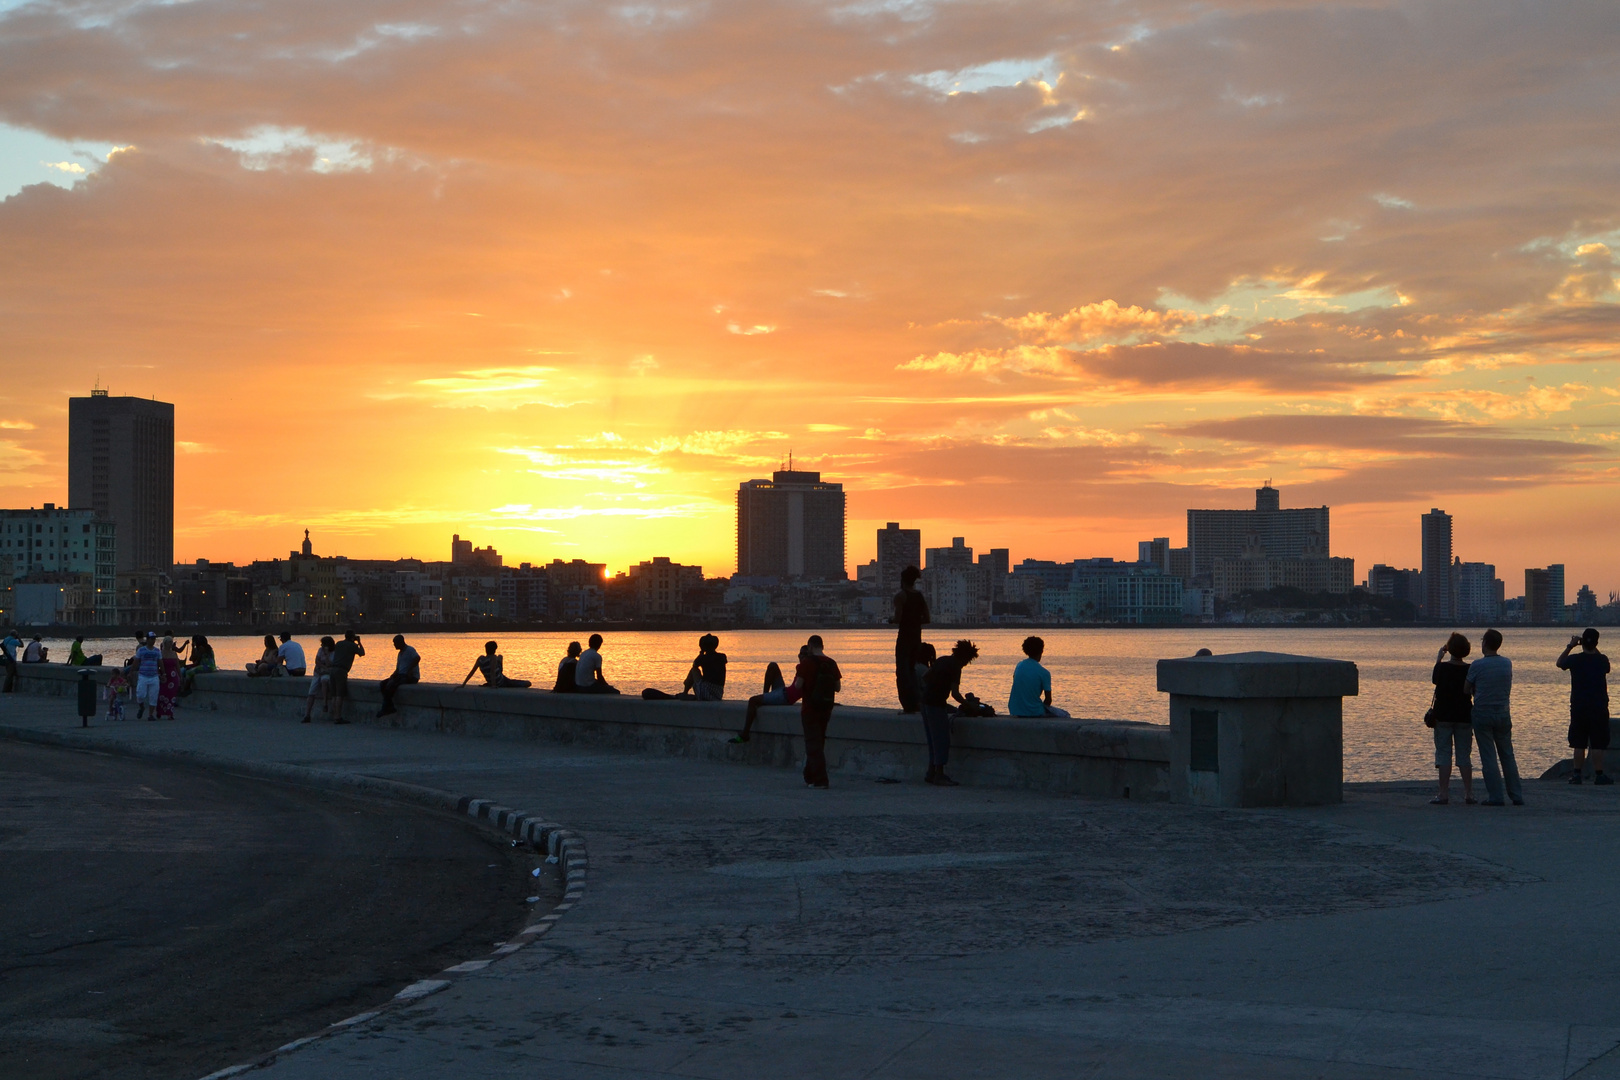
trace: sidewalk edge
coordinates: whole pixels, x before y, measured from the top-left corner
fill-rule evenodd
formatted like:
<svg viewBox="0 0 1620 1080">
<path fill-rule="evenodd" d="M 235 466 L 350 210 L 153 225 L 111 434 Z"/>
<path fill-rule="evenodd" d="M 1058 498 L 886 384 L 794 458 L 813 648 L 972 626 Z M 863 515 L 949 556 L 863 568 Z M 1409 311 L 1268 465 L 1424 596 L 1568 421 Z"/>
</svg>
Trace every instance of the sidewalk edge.
<svg viewBox="0 0 1620 1080">
<path fill-rule="evenodd" d="M 545 852 L 546 864 L 555 864 L 565 892 L 559 903 L 486 955 L 456 964 L 401 989 L 393 998 L 375 1008 L 338 1021 L 312 1035 L 289 1042 L 254 1059 L 212 1072 L 201 1080 L 222 1080 L 273 1064 L 278 1057 L 354 1027 L 449 987 L 457 978 L 477 972 L 537 941 L 583 898 L 588 872 L 588 859 L 584 837 L 558 824 L 522 810 L 515 810 L 487 800 L 398 781 L 282 763 L 251 761 L 196 751 L 134 746 L 86 736 L 75 732 L 57 732 L 0 724 L 0 738 L 39 745 L 114 753 L 148 760 L 197 765 L 231 774 L 318 790 L 387 799 L 465 815 L 484 827 Z M 538 868 L 531 872 L 536 879 L 543 872 Z"/>
</svg>

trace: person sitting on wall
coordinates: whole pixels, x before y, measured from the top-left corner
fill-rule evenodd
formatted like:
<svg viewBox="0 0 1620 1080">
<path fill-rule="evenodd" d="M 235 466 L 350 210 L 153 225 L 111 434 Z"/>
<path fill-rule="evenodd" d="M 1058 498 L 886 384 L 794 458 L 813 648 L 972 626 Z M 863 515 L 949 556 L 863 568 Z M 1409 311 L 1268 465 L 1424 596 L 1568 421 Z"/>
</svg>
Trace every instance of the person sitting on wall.
<svg viewBox="0 0 1620 1080">
<path fill-rule="evenodd" d="M 25 647 L 22 663 L 40 663 L 47 662 L 48 653 L 40 635 L 35 635 Z"/>
<path fill-rule="evenodd" d="M 621 693 L 606 681 L 603 672 L 603 661 L 600 650 L 604 638 L 599 634 L 592 634 L 588 640 L 588 648 L 580 654 L 575 669 L 575 692 L 580 693 L 610 694 L 615 695 Z"/>
<path fill-rule="evenodd" d="M 559 664 L 557 679 L 552 691 L 554 693 L 572 693 L 578 690 L 575 680 L 575 675 L 579 657 L 582 651 L 582 647 L 578 641 L 571 641 L 567 647 L 565 658 Z"/>
<path fill-rule="evenodd" d="M 504 674 L 504 659 L 497 651 L 498 643 L 492 640 L 485 643 L 485 654 L 477 658 L 461 685 L 465 686 L 474 673 L 482 672 L 487 688 L 527 688 L 531 686 L 530 681 L 507 678 Z"/>
<path fill-rule="evenodd" d="M 790 705 L 798 702 L 803 694 L 803 679 L 797 673 L 792 683 L 786 683 L 779 665 L 773 661 L 768 664 L 764 677 L 763 692 L 748 699 L 744 729 L 728 741 L 735 744 L 750 742 L 751 731 L 761 707 L 767 705 Z M 806 664 L 811 653 L 807 645 L 800 649 L 798 660 L 800 665 Z"/>
<path fill-rule="evenodd" d="M 682 692 L 674 696 L 651 687 L 643 691 L 642 696 L 644 700 L 678 700 L 723 701 L 727 659 L 725 654 L 718 652 L 719 638 L 712 634 L 704 634 L 699 640 L 699 654 L 694 660 L 684 681 Z"/>
<path fill-rule="evenodd" d="M 101 666 L 102 660 L 102 654 L 85 655 L 83 648 L 84 636 L 76 636 L 72 644 L 68 662 L 70 666 L 79 667 L 90 667 Z"/>
<path fill-rule="evenodd" d="M 246 665 L 246 674 L 250 677 L 272 677 L 282 674 L 282 660 L 277 642 L 274 636 L 268 634 L 263 637 L 264 651 L 258 660 Z"/>
<path fill-rule="evenodd" d="M 1025 639 L 1021 647 L 1027 658 L 1016 665 L 1008 705 L 1009 715 L 1016 717 L 1040 717 L 1069 718 L 1069 712 L 1052 706 L 1052 682 L 1050 672 L 1040 662 L 1044 653 L 1044 640 L 1036 635 Z"/>
</svg>

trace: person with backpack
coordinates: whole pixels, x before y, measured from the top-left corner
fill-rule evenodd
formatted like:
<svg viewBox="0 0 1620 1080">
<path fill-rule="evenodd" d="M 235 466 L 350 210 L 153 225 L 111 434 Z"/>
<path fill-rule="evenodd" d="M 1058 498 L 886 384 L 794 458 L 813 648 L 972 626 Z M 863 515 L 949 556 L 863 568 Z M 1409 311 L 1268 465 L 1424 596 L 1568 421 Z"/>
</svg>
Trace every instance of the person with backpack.
<svg viewBox="0 0 1620 1080">
<path fill-rule="evenodd" d="M 957 642 L 948 656 L 935 661 L 925 677 L 923 691 L 923 720 L 929 755 L 929 767 L 924 782 L 938 786 L 960 786 L 944 772 L 949 756 L 951 710 L 948 699 L 954 697 L 959 704 L 968 704 L 960 691 L 960 681 L 963 669 L 977 657 L 979 652 L 973 642 L 964 639 Z"/>
<path fill-rule="evenodd" d="M 806 786 L 825 790 L 830 786 L 825 751 L 826 735 L 836 694 L 841 688 L 841 672 L 836 662 L 824 654 L 822 637 L 812 634 L 805 643 L 809 653 L 797 667 L 796 680 L 804 689 L 801 704 L 801 721 L 804 737 L 806 760 L 803 774 Z"/>
</svg>

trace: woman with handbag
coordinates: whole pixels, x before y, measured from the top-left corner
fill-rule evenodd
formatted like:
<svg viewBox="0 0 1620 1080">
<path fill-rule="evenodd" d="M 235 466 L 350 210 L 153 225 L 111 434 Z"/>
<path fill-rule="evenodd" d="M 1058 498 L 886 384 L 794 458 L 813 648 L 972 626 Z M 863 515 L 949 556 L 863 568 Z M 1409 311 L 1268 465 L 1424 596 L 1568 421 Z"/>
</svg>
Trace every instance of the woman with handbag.
<svg viewBox="0 0 1620 1080">
<path fill-rule="evenodd" d="M 1472 748 L 1471 701 L 1467 680 L 1469 665 L 1464 659 L 1471 650 L 1470 642 L 1463 634 L 1453 632 L 1439 653 L 1433 670 L 1432 681 L 1435 687 L 1432 706 L 1425 718 L 1426 724 L 1433 729 L 1436 752 L 1435 761 L 1438 778 L 1438 794 L 1429 802 L 1436 805 L 1449 804 L 1449 787 L 1454 756 L 1463 784 L 1464 802 L 1469 805 L 1477 804 L 1472 793 L 1471 752 Z"/>
</svg>

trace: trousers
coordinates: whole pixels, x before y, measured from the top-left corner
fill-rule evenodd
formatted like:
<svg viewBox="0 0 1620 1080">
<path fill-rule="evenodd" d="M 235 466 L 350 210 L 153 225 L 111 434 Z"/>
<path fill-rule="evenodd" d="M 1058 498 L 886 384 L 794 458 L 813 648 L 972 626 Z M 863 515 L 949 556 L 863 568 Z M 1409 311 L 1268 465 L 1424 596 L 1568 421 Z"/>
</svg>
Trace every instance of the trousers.
<svg viewBox="0 0 1620 1080">
<path fill-rule="evenodd" d="M 930 767 L 943 768 L 948 762 L 950 746 L 950 730 L 951 714 L 947 706 L 924 705 L 922 709 L 923 713 L 923 721 L 927 742 Z"/>
<path fill-rule="evenodd" d="M 1488 797 L 1491 802 L 1500 803 L 1504 801 L 1504 777 L 1507 798 L 1516 804 L 1523 801 L 1522 787 L 1511 739 L 1512 719 L 1505 717 L 1499 719 L 1481 718 L 1476 713 L 1472 726 Z"/>
<path fill-rule="evenodd" d="M 806 759 L 803 774 L 806 784 L 818 786 L 828 786 L 829 780 L 825 749 L 826 736 L 831 714 L 831 706 L 824 709 L 801 706 L 801 721 L 805 746 Z"/>
<path fill-rule="evenodd" d="M 897 642 L 895 650 L 896 679 L 897 693 L 903 713 L 917 713 L 920 708 L 920 690 L 915 671 L 915 645 Z"/>
</svg>

